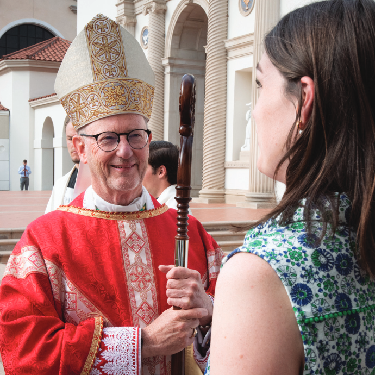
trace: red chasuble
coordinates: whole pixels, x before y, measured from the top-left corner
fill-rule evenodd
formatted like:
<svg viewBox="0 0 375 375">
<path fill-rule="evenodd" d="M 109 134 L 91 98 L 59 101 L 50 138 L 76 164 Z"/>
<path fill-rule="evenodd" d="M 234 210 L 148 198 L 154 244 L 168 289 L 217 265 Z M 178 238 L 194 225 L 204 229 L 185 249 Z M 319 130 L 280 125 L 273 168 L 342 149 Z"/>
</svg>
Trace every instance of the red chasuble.
<svg viewBox="0 0 375 375">
<path fill-rule="evenodd" d="M 116 375 L 161 374 L 170 374 L 170 357 L 156 357 L 141 359 L 139 328 L 145 327 L 167 309 L 166 276 L 157 269 L 159 265 L 174 264 L 174 241 L 177 213 L 153 199 L 154 209 L 141 212 L 127 212 L 112 213 L 82 209 L 83 193 L 68 206 L 62 206 L 57 210 L 39 218 L 29 225 L 10 257 L 2 282 L 0 294 L 0 343 L 2 357 L 6 374 L 28 375 L 59 374 L 107 374 Z M 213 295 L 223 253 L 214 240 L 194 217 L 189 217 L 189 228 L 190 242 L 188 267 L 199 271 L 208 294 Z"/>
</svg>

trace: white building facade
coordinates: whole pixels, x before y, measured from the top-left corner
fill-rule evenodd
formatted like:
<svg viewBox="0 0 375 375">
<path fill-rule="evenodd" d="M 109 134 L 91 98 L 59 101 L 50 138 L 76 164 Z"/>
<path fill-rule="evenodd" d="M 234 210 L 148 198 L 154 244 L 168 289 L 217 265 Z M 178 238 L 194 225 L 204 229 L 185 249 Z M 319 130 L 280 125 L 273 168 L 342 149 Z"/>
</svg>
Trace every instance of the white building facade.
<svg viewBox="0 0 375 375">
<path fill-rule="evenodd" d="M 174 0 L 167 1 L 131 0 L 109 0 L 104 3 L 99 1 L 81 0 L 78 4 L 77 25 L 79 31 L 96 14 L 101 13 L 118 21 L 143 45 L 145 53 L 155 73 L 156 83 L 154 108 L 150 125 L 154 139 L 164 139 L 179 145 L 179 116 L 178 107 L 179 87 L 183 74 L 190 73 L 196 77 L 197 85 L 196 117 L 194 141 L 192 180 L 193 193 L 197 202 L 225 202 L 254 208 L 267 207 L 274 204 L 275 195 L 273 181 L 260 174 L 256 169 L 257 151 L 256 129 L 252 122 L 248 150 L 240 150 L 245 144 L 248 111 L 256 102 L 256 93 L 252 71 L 261 57 L 261 43 L 265 33 L 286 13 L 311 1 L 309 0 Z M 279 186 L 279 193 L 284 188 Z"/>
<path fill-rule="evenodd" d="M 77 4 L 76 30 L 80 31 L 96 14 L 101 13 L 121 23 L 141 44 L 155 74 L 155 94 L 153 112 L 149 125 L 155 140 L 165 139 L 179 145 L 179 122 L 178 101 L 181 78 L 186 72 L 195 75 L 197 86 L 196 119 L 194 140 L 192 182 L 193 194 L 199 202 L 225 202 L 254 208 L 267 207 L 274 202 L 274 190 L 273 181 L 260 174 L 255 167 L 258 153 L 255 124 L 247 119 L 257 99 L 254 81 L 253 68 L 260 59 L 264 34 L 275 24 L 280 17 L 295 8 L 310 2 L 310 0 L 143 0 L 80 0 Z M 10 171 L 9 190 L 18 190 L 19 178 L 13 172 L 24 158 L 28 159 L 33 171 L 30 188 L 37 190 L 50 190 L 54 181 L 68 171 L 72 165 L 67 156 L 63 123 L 66 116 L 53 93 L 53 83 L 59 63 L 53 68 L 37 67 L 30 63 L 23 62 L 23 68 L 2 67 L 0 60 L 0 101 L 9 111 L 9 167 Z M 51 22 L 45 21 L 63 36 L 65 31 L 61 31 Z M 65 8 L 74 14 L 67 0 Z"/>
<path fill-rule="evenodd" d="M 65 116 L 58 103 L 47 113 L 43 119 L 35 112 L 44 106 L 32 105 L 31 99 L 49 95 L 54 92 L 54 81 L 61 62 L 47 56 L 37 58 L 21 54 L 20 59 L 0 59 L 0 102 L 8 111 L 0 111 L 0 190 L 19 190 L 20 178 L 17 172 L 23 159 L 27 159 L 32 171 L 29 190 L 51 190 L 54 178 L 58 178 L 67 167 L 62 155 L 68 153 L 61 150 L 64 145 L 61 140 L 60 134 Z M 47 38 L 58 37 L 69 40 L 73 39 L 77 33 L 77 2 L 73 0 L 20 0 L 16 2 L 9 0 L 3 0 L 1 4 L 0 27 L 0 56 L 17 51 L 46 39 L 44 34 L 48 34 Z M 57 147 L 53 148 L 53 140 L 49 140 L 51 133 Z M 55 110 L 59 115 L 55 117 Z"/>
</svg>

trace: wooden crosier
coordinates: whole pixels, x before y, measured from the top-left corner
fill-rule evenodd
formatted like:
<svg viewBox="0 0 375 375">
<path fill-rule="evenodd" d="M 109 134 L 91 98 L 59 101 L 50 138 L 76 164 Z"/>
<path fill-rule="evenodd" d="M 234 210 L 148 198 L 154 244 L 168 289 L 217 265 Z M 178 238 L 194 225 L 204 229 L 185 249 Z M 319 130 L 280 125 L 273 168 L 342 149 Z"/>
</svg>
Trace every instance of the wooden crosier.
<svg viewBox="0 0 375 375">
<path fill-rule="evenodd" d="M 183 76 L 180 91 L 179 103 L 180 121 L 179 134 L 180 132 L 180 146 L 178 168 L 176 193 L 177 209 L 177 234 L 175 237 L 175 266 L 187 267 L 188 260 L 189 236 L 187 235 L 188 217 L 191 187 L 191 169 L 192 153 L 193 135 L 195 120 L 195 79 L 193 75 L 187 74 Z M 185 371 L 185 355 L 184 350 L 180 352 L 172 355 L 172 366 L 171 371 L 172 375 L 184 375 Z M 180 309 L 175 306 L 174 309 Z"/>
</svg>

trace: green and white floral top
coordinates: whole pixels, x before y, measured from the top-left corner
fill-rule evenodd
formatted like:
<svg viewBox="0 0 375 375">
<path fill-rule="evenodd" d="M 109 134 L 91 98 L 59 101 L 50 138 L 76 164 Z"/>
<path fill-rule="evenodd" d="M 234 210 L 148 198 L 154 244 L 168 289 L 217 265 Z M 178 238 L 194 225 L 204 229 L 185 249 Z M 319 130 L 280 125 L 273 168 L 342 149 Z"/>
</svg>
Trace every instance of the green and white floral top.
<svg viewBox="0 0 375 375">
<path fill-rule="evenodd" d="M 317 209 L 311 212 L 313 221 L 309 235 L 303 217 L 303 203 L 294 214 L 292 223 L 285 226 L 278 225 L 278 220 L 270 220 L 247 233 L 243 246 L 235 250 L 223 260 L 223 266 L 235 253 L 246 252 L 256 254 L 268 262 L 277 273 L 284 285 L 291 302 L 302 337 L 305 354 L 304 374 L 322 374 L 326 375 L 343 374 L 375 374 L 375 284 L 359 266 L 354 255 L 355 235 L 348 232 L 347 219 L 351 209 L 350 202 L 346 195 L 340 194 L 339 216 L 340 224 L 333 235 L 329 225 L 325 236 L 320 240 L 323 227 L 320 220 L 320 213 Z M 210 374 L 209 362 L 205 374 Z"/>
</svg>

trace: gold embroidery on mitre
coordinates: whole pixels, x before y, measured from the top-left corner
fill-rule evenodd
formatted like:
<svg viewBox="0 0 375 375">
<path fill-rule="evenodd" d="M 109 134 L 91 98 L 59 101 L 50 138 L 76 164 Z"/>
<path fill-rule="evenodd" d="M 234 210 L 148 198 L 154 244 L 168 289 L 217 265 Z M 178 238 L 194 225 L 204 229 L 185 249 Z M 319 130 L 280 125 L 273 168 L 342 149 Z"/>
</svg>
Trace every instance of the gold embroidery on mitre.
<svg viewBox="0 0 375 375">
<path fill-rule="evenodd" d="M 93 83 L 87 84 L 71 92 L 60 99 L 62 105 L 72 121 L 74 127 L 78 129 L 89 123 L 108 116 L 119 114 L 140 114 L 148 119 L 151 117 L 154 94 L 154 87 L 140 79 L 128 77 L 124 46 L 120 27 L 117 23 L 102 15 L 98 15 L 84 27 L 93 78 Z"/>
<path fill-rule="evenodd" d="M 142 115 L 149 119 L 151 117 L 154 92 L 154 87 L 139 79 L 123 78 L 108 79 L 86 85 L 72 92 L 60 99 L 61 103 L 72 121 L 74 127 L 77 129 L 89 123 L 104 117 L 118 114 L 129 113 Z"/>
<path fill-rule="evenodd" d="M 102 15 L 98 15 L 90 22 L 86 26 L 86 39 L 90 56 L 92 70 L 94 81 L 98 81 L 110 78 L 123 78 L 127 77 L 127 72 L 126 61 L 122 39 L 120 27 L 117 23 Z"/>
</svg>

